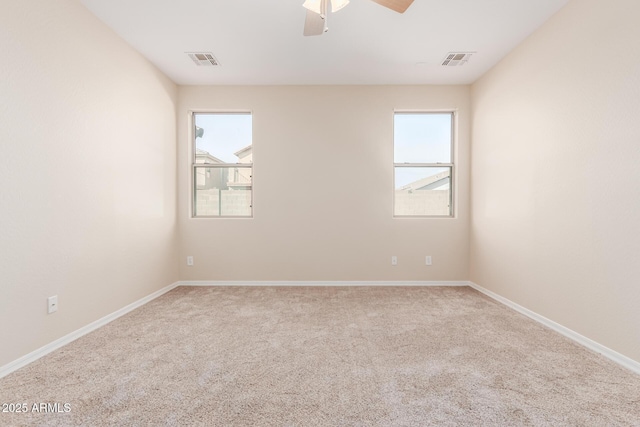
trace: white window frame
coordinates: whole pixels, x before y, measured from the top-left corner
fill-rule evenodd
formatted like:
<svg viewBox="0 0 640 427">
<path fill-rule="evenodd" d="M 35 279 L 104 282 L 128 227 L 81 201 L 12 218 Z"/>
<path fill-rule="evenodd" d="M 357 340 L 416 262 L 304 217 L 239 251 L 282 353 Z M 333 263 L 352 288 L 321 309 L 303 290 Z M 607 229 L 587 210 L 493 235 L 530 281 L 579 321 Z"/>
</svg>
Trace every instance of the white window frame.
<svg viewBox="0 0 640 427">
<path fill-rule="evenodd" d="M 394 110 L 393 115 L 393 119 L 394 135 L 392 156 L 394 156 L 394 160 L 392 174 L 393 189 L 392 208 L 393 218 L 398 218 L 402 219 L 411 218 L 455 218 L 455 195 L 456 191 L 455 168 L 455 149 L 457 138 L 457 111 L 453 110 Z M 410 163 L 406 162 L 400 163 L 395 163 L 395 117 L 402 114 L 451 114 L 451 130 L 450 163 Z M 418 168 L 422 167 L 429 168 L 450 168 L 449 215 L 396 215 L 396 206 L 395 202 L 396 194 L 395 176 L 396 168 L 406 168 L 414 167 Z"/>
<path fill-rule="evenodd" d="M 249 164 L 235 163 L 237 164 L 226 163 L 217 165 L 215 164 L 196 164 L 196 122 L 195 117 L 200 114 L 205 115 L 230 115 L 235 114 L 250 115 L 252 119 L 252 127 L 251 132 L 253 136 L 253 112 L 249 110 L 193 110 L 189 112 L 189 128 L 190 150 L 189 157 L 191 165 L 190 168 L 190 192 L 191 196 L 190 211 L 192 219 L 252 219 L 254 216 L 254 162 L 255 154 L 252 152 L 252 162 Z M 196 193 L 196 177 L 198 168 L 211 169 L 217 168 L 221 169 L 226 168 L 230 169 L 234 167 L 243 168 L 250 168 L 251 186 L 251 199 L 250 203 L 251 215 L 197 215 L 196 202 L 197 198 Z M 251 146 L 253 146 L 253 137 Z"/>
</svg>

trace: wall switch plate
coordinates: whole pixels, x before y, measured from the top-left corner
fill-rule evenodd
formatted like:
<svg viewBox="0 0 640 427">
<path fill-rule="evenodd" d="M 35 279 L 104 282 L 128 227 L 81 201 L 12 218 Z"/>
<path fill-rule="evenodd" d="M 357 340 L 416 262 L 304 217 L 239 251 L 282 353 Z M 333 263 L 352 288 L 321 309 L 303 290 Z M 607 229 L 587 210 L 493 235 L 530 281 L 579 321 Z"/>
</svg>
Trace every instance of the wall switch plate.
<svg viewBox="0 0 640 427">
<path fill-rule="evenodd" d="M 58 296 L 56 295 L 52 296 L 47 299 L 48 305 L 48 314 L 55 313 L 58 309 Z"/>
<path fill-rule="evenodd" d="M 426 256 L 425 259 L 425 265 L 430 266 L 432 265 L 432 257 L 430 256 Z"/>
<path fill-rule="evenodd" d="M 187 256 L 187 265 L 189 266 L 193 266 L 194 264 L 194 260 L 193 256 Z"/>
<path fill-rule="evenodd" d="M 395 266 L 396 265 L 398 264 L 397 256 L 392 256 L 391 259 L 391 264 Z"/>
</svg>

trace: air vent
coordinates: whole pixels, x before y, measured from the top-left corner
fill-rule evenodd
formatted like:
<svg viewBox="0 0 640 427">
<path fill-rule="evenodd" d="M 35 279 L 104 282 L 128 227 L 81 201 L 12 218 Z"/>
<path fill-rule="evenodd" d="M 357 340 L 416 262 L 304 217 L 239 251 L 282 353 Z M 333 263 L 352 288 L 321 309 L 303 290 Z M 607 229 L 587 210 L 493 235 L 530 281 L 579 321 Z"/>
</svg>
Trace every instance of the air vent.
<svg viewBox="0 0 640 427">
<path fill-rule="evenodd" d="M 187 52 L 187 55 L 194 61 L 197 66 L 218 66 L 220 65 L 216 58 L 214 57 L 212 53 L 208 52 L 203 52 L 191 53 Z"/>
<path fill-rule="evenodd" d="M 447 56 L 443 61 L 441 65 L 450 67 L 457 66 L 461 66 L 465 64 L 469 59 L 471 55 L 476 52 L 450 52 Z"/>
</svg>

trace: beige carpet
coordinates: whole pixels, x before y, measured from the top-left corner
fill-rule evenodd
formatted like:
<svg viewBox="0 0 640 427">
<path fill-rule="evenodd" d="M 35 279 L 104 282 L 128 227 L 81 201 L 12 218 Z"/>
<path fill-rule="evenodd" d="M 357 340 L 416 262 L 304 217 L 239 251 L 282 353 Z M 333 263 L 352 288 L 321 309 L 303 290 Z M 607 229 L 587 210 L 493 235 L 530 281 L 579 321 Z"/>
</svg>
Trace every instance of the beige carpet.
<svg viewBox="0 0 640 427">
<path fill-rule="evenodd" d="M 640 426 L 640 377 L 468 288 L 348 287 L 256 287 L 200 288 L 180 287 L 135 311 L 0 380 L 0 402 L 28 403 L 28 414 L 0 413 L 0 425 L 124 425 L 289 426 L 457 426 L 461 425 Z M 31 413 L 33 403 L 69 404 L 70 413 Z"/>
</svg>

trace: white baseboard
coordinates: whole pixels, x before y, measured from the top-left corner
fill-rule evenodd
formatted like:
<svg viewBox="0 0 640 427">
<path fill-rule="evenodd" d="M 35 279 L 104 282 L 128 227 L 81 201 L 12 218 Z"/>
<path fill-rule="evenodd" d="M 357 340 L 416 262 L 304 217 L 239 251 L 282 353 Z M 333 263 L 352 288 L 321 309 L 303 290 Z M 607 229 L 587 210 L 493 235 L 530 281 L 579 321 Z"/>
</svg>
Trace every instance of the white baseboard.
<svg viewBox="0 0 640 427">
<path fill-rule="evenodd" d="M 468 286 L 468 281 L 179 281 L 178 286 L 223 286 L 298 286 L 302 287 L 315 286 L 337 286 L 341 287 L 350 286 L 430 286 Z"/>
<path fill-rule="evenodd" d="M 472 282 L 468 282 L 469 286 L 497 301 L 530 318 L 587 348 L 640 375 L 640 363 L 634 360 L 604 346 L 576 332 L 538 314 Z"/>
<path fill-rule="evenodd" d="M 122 308 L 77 330 L 66 335 L 6 365 L 0 367 L 0 378 L 1 378 L 23 367 L 77 339 L 99 328 L 124 315 L 179 286 L 178 281 Z"/>
</svg>

